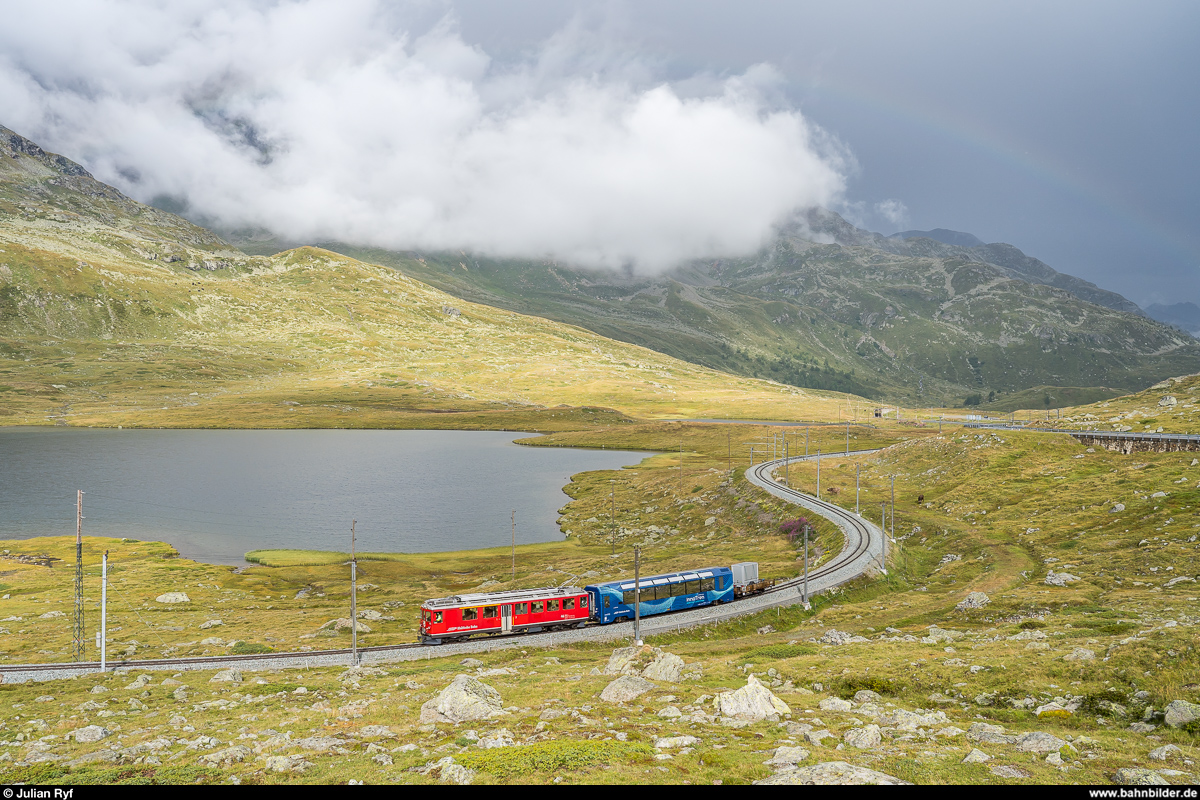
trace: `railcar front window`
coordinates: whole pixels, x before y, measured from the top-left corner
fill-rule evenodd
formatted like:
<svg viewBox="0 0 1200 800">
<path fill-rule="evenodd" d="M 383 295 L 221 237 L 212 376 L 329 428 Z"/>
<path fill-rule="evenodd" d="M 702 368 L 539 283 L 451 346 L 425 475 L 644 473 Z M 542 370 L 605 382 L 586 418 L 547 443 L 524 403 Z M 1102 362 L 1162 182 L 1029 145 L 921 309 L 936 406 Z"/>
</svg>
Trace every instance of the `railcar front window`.
<svg viewBox="0 0 1200 800">
<path fill-rule="evenodd" d="M 443 612 L 434 612 L 433 619 L 435 624 L 441 624 L 443 620 Z"/>
<path fill-rule="evenodd" d="M 610 608 L 611 606 L 611 597 L 606 595 L 604 598 L 604 607 L 606 608 Z"/>
</svg>

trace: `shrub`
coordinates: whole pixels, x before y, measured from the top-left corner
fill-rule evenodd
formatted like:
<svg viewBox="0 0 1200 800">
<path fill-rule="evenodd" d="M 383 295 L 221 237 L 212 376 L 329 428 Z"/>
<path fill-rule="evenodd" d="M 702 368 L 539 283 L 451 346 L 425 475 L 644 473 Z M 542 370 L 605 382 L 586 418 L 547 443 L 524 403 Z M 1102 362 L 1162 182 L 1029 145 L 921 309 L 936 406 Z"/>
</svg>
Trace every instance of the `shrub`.
<svg viewBox="0 0 1200 800">
<path fill-rule="evenodd" d="M 760 647 L 752 650 L 745 654 L 745 658 L 750 661 L 761 660 L 781 660 L 806 655 L 812 655 L 817 652 L 815 647 L 811 645 L 792 645 L 778 644 Z"/>
<path fill-rule="evenodd" d="M 532 774 L 565 770 L 575 770 L 625 760 L 649 760 L 656 752 L 649 744 L 612 741 L 583 741 L 557 740 L 510 748 L 497 748 L 454 756 L 465 767 L 500 777 L 519 777 Z"/>
<path fill-rule="evenodd" d="M 274 652 L 271 648 L 263 644 L 238 641 L 232 647 L 230 651 L 232 654 L 239 655 L 257 654 Z"/>
<path fill-rule="evenodd" d="M 1031 620 L 1026 620 L 1020 623 L 1018 627 L 1022 630 L 1028 630 L 1041 629 L 1046 627 L 1045 623 L 1039 620 L 1029 619 Z"/>
<path fill-rule="evenodd" d="M 1108 688 L 1096 693 L 1086 694 L 1078 710 L 1083 713 L 1094 715 L 1106 715 L 1110 713 L 1104 705 L 1108 703 L 1116 703 L 1124 705 L 1128 703 L 1128 697 L 1122 692 L 1116 689 Z"/>
<path fill-rule="evenodd" d="M 877 676 L 847 677 L 836 684 L 835 693 L 844 699 L 851 699 L 858 691 L 865 690 L 873 691 L 881 695 L 888 695 L 895 696 L 900 692 L 899 686 L 889 679 Z"/>
</svg>

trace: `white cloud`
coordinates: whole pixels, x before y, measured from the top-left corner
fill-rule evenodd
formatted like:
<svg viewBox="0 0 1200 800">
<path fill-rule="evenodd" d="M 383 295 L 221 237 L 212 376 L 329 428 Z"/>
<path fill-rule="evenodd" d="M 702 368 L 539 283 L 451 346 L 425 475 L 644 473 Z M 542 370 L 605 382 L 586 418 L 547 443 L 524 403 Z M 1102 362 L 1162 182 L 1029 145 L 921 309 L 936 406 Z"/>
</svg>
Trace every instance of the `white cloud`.
<svg viewBox="0 0 1200 800">
<path fill-rule="evenodd" d="M 98 177 L 145 201 L 161 194 L 187 199 L 192 211 L 228 225 L 256 225 L 297 240 L 333 239 L 392 248 L 462 248 L 503 256 L 549 256 L 589 265 L 659 270 L 691 257 L 752 251 L 796 210 L 838 201 L 852 159 L 843 146 L 776 98 L 776 72 L 761 64 L 736 77 L 694 79 L 684 91 L 654 80 L 636 59 L 613 60 L 569 28 L 548 40 L 541 52 L 522 65 L 499 65 L 460 37 L 451 18 L 424 32 L 410 32 L 401 9 L 370 0 L 208 4 L 110 0 L 33 5 L 6 19 L 0 33 L 0 122 L 90 168 Z"/>
<path fill-rule="evenodd" d="M 875 209 L 876 213 L 887 221 L 896 229 L 901 230 L 907 226 L 908 218 L 908 210 L 906 206 L 902 201 L 894 199 L 888 199 L 875 204 Z"/>
</svg>

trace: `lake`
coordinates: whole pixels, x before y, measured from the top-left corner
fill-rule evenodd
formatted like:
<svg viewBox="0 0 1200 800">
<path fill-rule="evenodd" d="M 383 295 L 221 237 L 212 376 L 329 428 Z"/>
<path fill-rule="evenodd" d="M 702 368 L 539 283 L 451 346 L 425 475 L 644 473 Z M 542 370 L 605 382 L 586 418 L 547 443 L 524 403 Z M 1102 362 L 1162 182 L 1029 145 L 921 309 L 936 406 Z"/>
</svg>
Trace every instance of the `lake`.
<svg viewBox="0 0 1200 800">
<path fill-rule="evenodd" d="M 574 473 L 634 466 L 650 454 L 624 451 L 529 447 L 512 443 L 528 434 L 485 431 L 407 431 L 287 430 L 253 431 L 0 428 L 0 539 L 75 534 L 76 489 L 84 490 L 84 534 L 170 542 L 184 557 L 212 563 L 241 564 L 247 550 L 277 548 L 349 550 L 351 520 L 355 520 L 359 551 L 422 552 L 484 548 L 510 544 L 511 511 L 516 511 L 518 544 L 562 540 L 556 513 L 569 499 L 562 490 Z"/>
</svg>

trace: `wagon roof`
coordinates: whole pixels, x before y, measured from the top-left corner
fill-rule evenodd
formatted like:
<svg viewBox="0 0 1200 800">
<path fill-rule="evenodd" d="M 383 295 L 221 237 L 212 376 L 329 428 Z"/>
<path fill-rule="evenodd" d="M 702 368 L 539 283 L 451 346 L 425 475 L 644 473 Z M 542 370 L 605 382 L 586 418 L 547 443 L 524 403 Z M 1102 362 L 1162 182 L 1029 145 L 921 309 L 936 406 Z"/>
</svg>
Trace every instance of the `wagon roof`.
<svg viewBox="0 0 1200 800">
<path fill-rule="evenodd" d="M 552 599 L 580 595 L 584 593 L 578 586 L 515 590 L 502 592 L 465 594 L 436 599 L 427 600 L 421 607 L 426 608 L 441 608 L 500 604 L 505 603 L 533 601 L 541 599 Z"/>
</svg>

